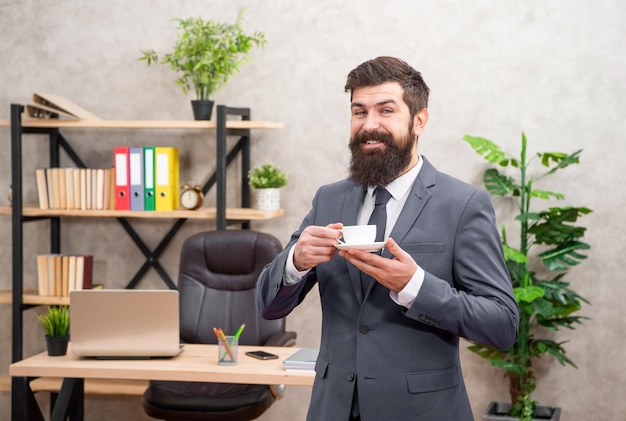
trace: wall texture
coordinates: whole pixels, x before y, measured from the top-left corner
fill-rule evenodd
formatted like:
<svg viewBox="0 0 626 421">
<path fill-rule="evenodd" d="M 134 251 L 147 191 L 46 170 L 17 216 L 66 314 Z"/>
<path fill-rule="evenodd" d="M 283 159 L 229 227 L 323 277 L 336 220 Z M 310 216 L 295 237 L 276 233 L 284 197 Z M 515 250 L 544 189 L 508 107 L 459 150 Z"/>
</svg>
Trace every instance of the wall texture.
<svg viewBox="0 0 626 421">
<path fill-rule="evenodd" d="M 252 107 L 254 119 L 284 121 L 286 129 L 253 133 L 253 163 L 272 161 L 286 169 L 291 181 L 283 193 L 286 216 L 277 220 L 253 224 L 253 228 L 272 233 L 285 243 L 306 212 L 317 186 L 344 177 L 349 157 L 347 147 L 349 108 L 343 86 L 347 72 L 365 60 L 381 55 L 398 55 L 421 71 L 431 88 L 430 121 L 418 148 L 441 170 L 480 186 L 483 162 L 461 139 L 466 133 L 493 139 L 511 153 L 517 152 L 522 130 L 528 136 L 531 151 L 572 151 L 583 148 L 582 163 L 559 178 L 559 190 L 567 194 L 568 204 L 590 206 L 595 212 L 585 218 L 591 250 L 589 259 L 570 273 L 574 288 L 593 303 L 583 311 L 592 319 L 574 331 L 559 333 L 578 369 L 541 361 L 536 399 L 545 404 L 562 406 L 564 420 L 618 419 L 626 410 L 626 374 L 623 305 L 626 291 L 620 283 L 624 278 L 621 261 L 624 246 L 620 219 L 626 200 L 623 182 L 626 87 L 623 76 L 626 71 L 626 3 L 617 0 L 541 1 L 446 0 L 337 2 L 333 1 L 224 0 L 171 2 L 166 0 L 138 1 L 107 0 L 42 2 L 33 0 L 0 0 L 0 118 L 9 119 L 9 103 L 26 103 L 34 91 L 62 94 L 106 119 L 192 119 L 189 100 L 173 82 L 175 75 L 164 66 L 150 68 L 137 59 L 146 47 L 167 53 L 175 38 L 173 18 L 194 16 L 227 21 L 234 20 L 240 7 L 247 7 L 246 28 L 265 32 L 268 43 L 216 97 L 217 103 Z M 181 179 L 204 181 L 204 174 L 213 169 L 213 147 L 206 135 L 188 131 L 119 131 L 73 131 L 66 134 L 89 166 L 112 165 L 111 148 L 118 144 L 178 144 L 181 149 Z M 110 287 L 122 287 L 140 266 L 143 257 L 115 221 L 68 220 L 63 224 L 62 245 L 67 252 L 92 252 L 96 257 L 96 276 Z M 464 350 L 463 366 L 476 419 L 490 400 L 506 400 L 505 382 L 500 372 Z M 145 419 L 138 398 L 87 398 L 87 420 Z M 314 293 L 288 319 L 288 327 L 299 332 L 299 346 L 316 346 L 319 334 L 319 301 Z M 293 388 L 261 420 L 303 420 L 310 388 Z M 46 165 L 46 142 L 34 135 L 25 139 L 25 198 L 35 202 L 34 168 Z M 25 272 L 28 285 L 35 285 L 34 256 L 47 250 L 47 224 L 42 222 L 26 226 Z M 0 217 L 0 288 L 11 288 L 11 242 L 10 217 Z M 174 278 L 182 239 L 195 232 L 213 228 L 210 222 L 189 222 L 162 258 L 166 268 Z M 10 181 L 9 128 L 0 128 L 0 204 L 4 206 Z M 10 360 L 10 305 L 0 305 L 0 373 L 7 373 Z M 25 354 L 43 350 L 42 333 L 31 309 L 25 313 Z M 153 247 L 171 224 L 164 220 L 133 224 Z M 8 419 L 11 408 L 8 392 L 0 394 L 0 419 Z M 152 271 L 140 286 L 155 289 L 164 286 Z M 234 185 L 228 201 L 236 206 Z M 498 207 L 499 217 L 506 217 L 505 207 Z"/>
</svg>

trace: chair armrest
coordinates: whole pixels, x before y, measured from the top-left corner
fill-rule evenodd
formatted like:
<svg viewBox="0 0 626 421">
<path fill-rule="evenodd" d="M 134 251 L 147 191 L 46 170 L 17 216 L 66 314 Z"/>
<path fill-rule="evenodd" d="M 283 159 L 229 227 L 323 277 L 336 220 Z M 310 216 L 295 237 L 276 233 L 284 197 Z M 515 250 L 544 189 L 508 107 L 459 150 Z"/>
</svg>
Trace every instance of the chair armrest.
<svg viewBox="0 0 626 421">
<path fill-rule="evenodd" d="M 284 396 L 286 388 L 287 387 L 283 384 L 279 384 L 281 385 L 268 385 L 271 393 L 276 400 L 281 400 Z"/>
<path fill-rule="evenodd" d="M 290 347 L 295 345 L 296 341 L 297 333 L 290 331 L 286 331 L 284 332 L 278 332 L 272 335 L 263 345 L 266 346 L 275 346 Z"/>
</svg>

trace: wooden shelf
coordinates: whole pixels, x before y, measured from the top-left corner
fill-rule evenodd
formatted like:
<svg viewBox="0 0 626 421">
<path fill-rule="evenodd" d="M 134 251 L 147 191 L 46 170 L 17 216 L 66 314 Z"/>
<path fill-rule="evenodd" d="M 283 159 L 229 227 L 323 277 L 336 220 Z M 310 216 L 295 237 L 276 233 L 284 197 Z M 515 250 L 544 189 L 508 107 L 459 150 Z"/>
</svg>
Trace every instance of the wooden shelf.
<svg viewBox="0 0 626 421">
<path fill-rule="evenodd" d="M 194 211 L 185 210 L 163 211 L 130 211 L 108 210 L 69 210 L 53 209 L 41 210 L 37 205 L 28 204 L 23 206 L 23 210 L 22 215 L 30 217 L 77 217 L 108 218 L 112 217 L 119 218 L 138 218 L 161 219 L 198 219 L 211 220 L 216 219 L 217 213 L 216 208 L 203 207 Z M 284 215 L 284 210 L 268 211 L 249 208 L 226 208 L 226 218 L 230 220 L 265 220 L 275 218 Z M 13 209 L 9 206 L 4 206 L 0 208 L 0 215 L 11 215 Z"/>
<path fill-rule="evenodd" d="M 148 386 L 149 382 L 145 380 L 98 379 L 85 379 L 84 388 L 85 394 L 109 395 L 124 395 L 141 396 Z M 62 379 L 53 377 L 41 377 L 31 381 L 30 385 L 33 392 L 57 392 L 60 390 Z M 11 392 L 11 378 L 8 374 L 0 375 L 0 391 Z"/>
<path fill-rule="evenodd" d="M 41 296 L 34 294 L 23 294 L 23 305 L 69 305 L 69 297 L 63 297 Z M 12 291 L 0 291 L 0 303 L 12 303 Z"/>
<path fill-rule="evenodd" d="M 100 128 L 105 129 L 210 129 L 215 129 L 217 125 L 216 121 L 178 120 L 72 120 L 50 119 L 22 119 L 22 127 L 35 128 L 83 128 L 96 129 Z M 283 129 L 285 124 L 281 122 L 261 121 L 230 120 L 226 120 L 226 129 Z M 10 120 L 3 118 L 0 122 L 0 127 L 10 127 Z"/>
<path fill-rule="evenodd" d="M 25 288 L 23 296 L 23 304 L 28 305 L 69 305 L 69 297 L 42 296 L 38 295 L 35 288 Z M 12 303 L 12 290 L 0 290 L 0 304 L 8 304 Z"/>
</svg>

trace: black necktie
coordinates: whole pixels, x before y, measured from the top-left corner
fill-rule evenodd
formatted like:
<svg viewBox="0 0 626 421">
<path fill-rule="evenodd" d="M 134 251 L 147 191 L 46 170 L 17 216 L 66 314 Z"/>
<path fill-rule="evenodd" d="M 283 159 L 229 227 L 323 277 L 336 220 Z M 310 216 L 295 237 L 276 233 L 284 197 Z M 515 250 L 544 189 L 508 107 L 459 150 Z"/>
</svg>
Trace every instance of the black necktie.
<svg viewBox="0 0 626 421">
<path fill-rule="evenodd" d="M 377 225 L 376 242 L 384 241 L 385 232 L 387 220 L 386 204 L 391 197 L 391 194 L 383 187 L 377 187 L 375 193 L 376 196 L 375 201 L 375 207 L 369 220 L 368 225 Z"/>
<path fill-rule="evenodd" d="M 376 242 L 384 241 L 387 218 L 386 207 L 387 202 L 391 198 L 391 194 L 383 187 L 377 187 L 375 191 L 375 205 L 374 210 L 371 215 L 368 224 L 377 226 Z M 373 278 L 361 272 L 361 290 L 364 297 Z M 378 251 L 379 255 L 382 252 Z"/>
</svg>

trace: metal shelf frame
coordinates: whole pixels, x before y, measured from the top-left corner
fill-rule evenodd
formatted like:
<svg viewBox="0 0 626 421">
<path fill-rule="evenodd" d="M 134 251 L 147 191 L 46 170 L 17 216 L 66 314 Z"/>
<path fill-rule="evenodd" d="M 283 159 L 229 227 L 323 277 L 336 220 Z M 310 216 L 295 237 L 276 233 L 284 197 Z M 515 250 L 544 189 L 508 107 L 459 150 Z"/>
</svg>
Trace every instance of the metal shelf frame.
<svg viewBox="0 0 626 421">
<path fill-rule="evenodd" d="M 22 138 L 24 134 L 38 134 L 47 135 L 49 139 L 49 167 L 56 167 L 60 166 L 60 151 L 63 150 L 78 167 L 86 168 L 85 164 L 63 135 L 58 127 L 26 127 L 22 124 L 23 104 L 11 104 L 11 174 L 12 196 L 11 208 L 12 228 L 12 363 L 23 359 L 23 311 L 33 305 L 25 305 L 23 301 L 23 249 L 24 245 L 23 224 L 32 221 L 46 220 L 50 221 L 50 253 L 61 253 L 61 217 L 30 217 L 23 215 L 23 197 Z M 205 196 L 214 185 L 216 189 L 216 230 L 224 229 L 230 224 L 240 224 L 243 229 L 250 229 L 250 221 L 233 220 L 229 221 L 226 217 L 226 169 L 239 155 L 241 158 L 241 206 L 245 208 L 250 207 L 250 189 L 247 182 L 247 175 L 250 168 L 250 128 L 227 128 L 227 119 L 231 116 L 239 117 L 243 121 L 250 121 L 250 109 L 230 107 L 218 104 L 216 122 L 216 142 L 215 149 L 216 169 L 202 187 Z M 118 217 L 117 219 L 128 235 L 144 255 L 145 261 L 125 288 L 135 288 L 150 268 L 154 268 L 168 288 L 176 289 L 176 285 L 159 262 L 159 258 L 188 218 L 178 218 L 154 249 L 150 249 L 132 226 L 127 218 Z M 227 136 L 239 136 L 237 142 L 227 151 Z"/>
</svg>

